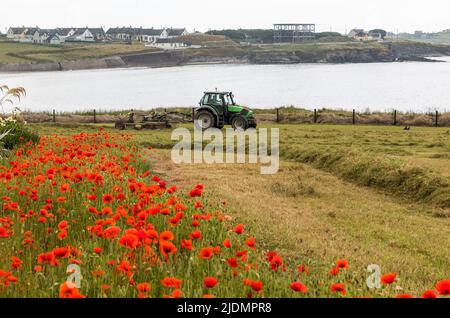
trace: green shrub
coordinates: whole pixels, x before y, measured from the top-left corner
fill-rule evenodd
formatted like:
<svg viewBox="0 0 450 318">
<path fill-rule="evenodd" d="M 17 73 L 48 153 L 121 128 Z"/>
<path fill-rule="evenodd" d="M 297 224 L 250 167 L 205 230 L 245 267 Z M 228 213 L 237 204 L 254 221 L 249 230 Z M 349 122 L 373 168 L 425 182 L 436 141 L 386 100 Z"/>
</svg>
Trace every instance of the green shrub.
<svg viewBox="0 0 450 318">
<path fill-rule="evenodd" d="M 9 132 L 1 139 L 2 147 L 0 148 L 10 150 L 14 148 L 19 145 L 24 144 L 31 141 L 31 142 L 35 143 L 39 141 L 39 136 L 35 133 L 29 130 L 25 123 L 17 120 L 12 117 L 10 117 L 5 120 L 0 120 L 0 136 L 4 133 Z"/>
</svg>

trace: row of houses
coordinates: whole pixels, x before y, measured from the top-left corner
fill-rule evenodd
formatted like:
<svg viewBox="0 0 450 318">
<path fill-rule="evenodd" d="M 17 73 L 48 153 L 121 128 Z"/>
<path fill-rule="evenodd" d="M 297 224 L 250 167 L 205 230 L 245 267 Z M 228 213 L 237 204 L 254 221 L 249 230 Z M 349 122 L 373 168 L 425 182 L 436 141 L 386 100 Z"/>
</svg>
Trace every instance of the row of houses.
<svg viewBox="0 0 450 318">
<path fill-rule="evenodd" d="M 23 43 L 32 43 L 41 44 L 45 43 L 52 44 L 60 44 L 64 42 L 92 42 L 105 40 L 105 33 L 103 28 L 66 28 L 46 29 L 42 29 L 38 27 L 10 27 L 8 30 L 6 35 L 7 39 Z"/>
<path fill-rule="evenodd" d="M 41 29 L 38 27 L 10 27 L 7 32 L 6 37 L 10 40 L 25 43 L 48 44 L 60 44 L 66 42 L 94 42 L 117 41 L 137 41 L 151 43 L 156 43 L 159 41 L 166 41 L 180 36 L 189 34 L 185 28 L 165 28 L 161 29 L 147 28 L 131 28 L 133 27 L 110 28 L 106 33 L 103 28 L 92 28 L 88 27 L 76 28 Z"/>
<path fill-rule="evenodd" d="M 158 29 L 152 28 L 147 28 L 117 27 L 115 28 L 111 28 L 106 32 L 106 36 L 108 40 L 127 41 L 138 41 L 142 42 L 155 43 L 161 40 L 166 40 L 173 39 L 177 37 L 189 34 L 185 28 L 162 28 Z"/>
</svg>

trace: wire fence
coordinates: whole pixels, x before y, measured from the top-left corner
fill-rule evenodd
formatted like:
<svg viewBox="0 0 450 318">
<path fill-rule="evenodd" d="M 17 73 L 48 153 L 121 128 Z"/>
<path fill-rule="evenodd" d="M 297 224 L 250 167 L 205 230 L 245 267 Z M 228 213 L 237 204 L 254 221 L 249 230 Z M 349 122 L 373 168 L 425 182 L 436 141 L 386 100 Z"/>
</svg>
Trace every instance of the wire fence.
<svg viewBox="0 0 450 318">
<path fill-rule="evenodd" d="M 255 110 L 255 116 L 258 123 L 300 124 L 338 124 L 361 125 L 367 124 L 378 125 L 393 125 L 418 126 L 441 127 L 450 127 L 450 113 L 437 111 L 428 113 L 406 113 L 395 110 L 391 112 L 381 112 L 377 113 L 359 112 L 354 109 L 351 111 L 342 111 L 323 109 L 315 109 L 311 111 L 297 108 L 277 108 L 269 110 Z M 24 113 L 23 115 L 26 121 L 31 123 L 114 123 L 119 120 L 120 116 L 118 113 L 110 113 L 102 111 L 98 111 L 95 109 L 81 113 L 59 113 L 55 109 L 50 112 L 36 113 Z M 195 108 L 185 108 L 177 112 L 169 112 L 169 114 L 178 114 L 182 115 L 184 119 L 189 118 L 193 120 L 195 113 Z M 167 109 L 157 109 L 163 113 L 167 113 Z"/>
</svg>

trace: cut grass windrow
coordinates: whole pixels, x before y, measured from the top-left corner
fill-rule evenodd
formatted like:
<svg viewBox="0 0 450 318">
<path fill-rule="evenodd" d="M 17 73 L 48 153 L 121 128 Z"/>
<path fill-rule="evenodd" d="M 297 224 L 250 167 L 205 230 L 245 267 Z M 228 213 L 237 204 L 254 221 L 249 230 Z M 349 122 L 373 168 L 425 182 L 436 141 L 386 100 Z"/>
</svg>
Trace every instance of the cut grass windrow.
<svg viewBox="0 0 450 318">
<path fill-rule="evenodd" d="M 281 156 L 287 159 L 309 164 L 316 168 L 332 173 L 347 181 L 355 182 L 360 185 L 377 188 L 389 193 L 402 196 L 420 203 L 426 203 L 435 205 L 441 208 L 450 208 L 450 184 L 448 178 L 439 175 L 428 169 L 407 164 L 401 160 L 373 154 L 374 153 L 364 153 L 354 150 L 341 150 L 322 148 L 290 148 L 281 150 Z"/>
</svg>

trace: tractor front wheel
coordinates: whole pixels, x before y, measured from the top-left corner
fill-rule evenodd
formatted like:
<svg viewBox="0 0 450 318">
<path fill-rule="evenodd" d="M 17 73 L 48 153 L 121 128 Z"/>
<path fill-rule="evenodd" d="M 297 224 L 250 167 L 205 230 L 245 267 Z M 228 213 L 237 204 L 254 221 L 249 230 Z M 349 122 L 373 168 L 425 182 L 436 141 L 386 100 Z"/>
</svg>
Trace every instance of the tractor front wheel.
<svg viewBox="0 0 450 318">
<path fill-rule="evenodd" d="M 201 129 L 205 130 L 214 127 L 215 123 L 215 120 L 213 114 L 212 114 L 208 111 L 200 111 L 195 114 L 194 121 L 195 126 L 197 129 Z"/>
<path fill-rule="evenodd" d="M 231 123 L 234 130 L 245 130 L 247 129 L 249 125 L 248 121 L 245 117 L 238 115 L 233 118 Z"/>
</svg>

